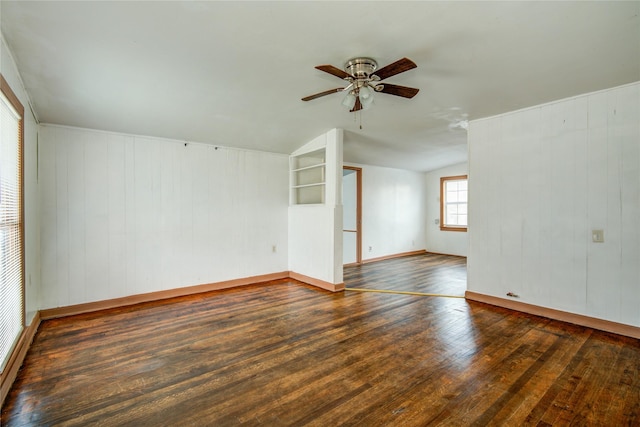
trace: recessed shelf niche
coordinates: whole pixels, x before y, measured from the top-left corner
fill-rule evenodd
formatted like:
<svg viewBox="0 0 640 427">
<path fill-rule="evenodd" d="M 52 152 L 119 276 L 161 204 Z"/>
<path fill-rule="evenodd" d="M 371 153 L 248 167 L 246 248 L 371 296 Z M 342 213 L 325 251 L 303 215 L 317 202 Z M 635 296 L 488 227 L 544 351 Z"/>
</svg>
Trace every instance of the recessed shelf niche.
<svg viewBox="0 0 640 427">
<path fill-rule="evenodd" d="M 314 151 L 290 157 L 290 201 L 292 205 L 313 204 L 325 204 L 325 184 L 326 150 L 323 148 Z"/>
</svg>

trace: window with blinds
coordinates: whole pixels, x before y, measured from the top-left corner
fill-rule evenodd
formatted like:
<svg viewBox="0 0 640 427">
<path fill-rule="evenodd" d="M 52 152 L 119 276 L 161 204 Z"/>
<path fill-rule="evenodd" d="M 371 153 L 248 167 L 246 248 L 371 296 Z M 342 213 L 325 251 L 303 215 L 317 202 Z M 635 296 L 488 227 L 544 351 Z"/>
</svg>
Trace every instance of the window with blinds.
<svg viewBox="0 0 640 427">
<path fill-rule="evenodd" d="M 23 119 L 24 109 L 2 76 L 0 74 L 0 86 L 1 90 L 0 101 L 0 373 L 4 371 L 12 350 L 24 327 L 24 282 L 23 263 L 24 257 L 23 232 L 22 171 Z"/>
</svg>

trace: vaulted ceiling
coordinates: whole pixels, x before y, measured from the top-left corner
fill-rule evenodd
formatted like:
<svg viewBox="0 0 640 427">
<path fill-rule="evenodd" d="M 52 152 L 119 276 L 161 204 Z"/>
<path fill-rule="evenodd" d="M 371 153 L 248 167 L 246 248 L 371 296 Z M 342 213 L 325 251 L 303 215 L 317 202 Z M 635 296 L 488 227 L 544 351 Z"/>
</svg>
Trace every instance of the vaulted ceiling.
<svg viewBox="0 0 640 427">
<path fill-rule="evenodd" d="M 425 171 L 466 161 L 466 133 L 463 122 L 596 90 L 640 80 L 640 2 L 448 2 L 280 2 L 110 1 L 106 2 L 0 1 L 2 33 L 13 54 L 40 122 L 170 138 L 283 153 L 288 153 L 325 131 L 336 127 L 345 129 L 345 161 Z M 413 100 L 377 93 L 372 107 L 357 115 L 341 107 L 342 93 L 303 103 L 301 97 L 343 85 L 339 79 L 313 67 L 325 63 L 341 68 L 348 59 L 360 56 L 372 57 L 382 66 L 406 56 L 418 64 L 418 68 L 389 78 L 387 82 L 421 89 Z"/>
</svg>

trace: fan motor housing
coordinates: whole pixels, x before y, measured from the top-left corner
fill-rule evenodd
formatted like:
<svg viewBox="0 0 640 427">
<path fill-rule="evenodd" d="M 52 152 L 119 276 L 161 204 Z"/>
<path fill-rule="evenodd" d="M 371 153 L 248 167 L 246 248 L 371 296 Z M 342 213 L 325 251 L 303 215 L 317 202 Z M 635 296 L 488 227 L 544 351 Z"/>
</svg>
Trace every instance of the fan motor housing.
<svg viewBox="0 0 640 427">
<path fill-rule="evenodd" d="M 370 58 L 353 58 L 346 62 L 345 67 L 345 72 L 351 75 L 357 79 L 365 78 L 369 78 L 373 72 L 377 69 L 377 65 L 376 61 Z"/>
</svg>

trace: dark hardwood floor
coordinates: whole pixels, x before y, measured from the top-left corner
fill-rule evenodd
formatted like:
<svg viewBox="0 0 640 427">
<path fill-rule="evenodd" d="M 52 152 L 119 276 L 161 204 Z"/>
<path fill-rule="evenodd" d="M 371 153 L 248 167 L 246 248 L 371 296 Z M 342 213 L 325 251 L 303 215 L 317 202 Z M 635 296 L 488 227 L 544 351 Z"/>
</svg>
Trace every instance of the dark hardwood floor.
<svg viewBox="0 0 640 427">
<path fill-rule="evenodd" d="M 640 341 L 461 299 L 361 292 L 330 293 L 290 280 L 280 281 L 154 302 L 43 322 L 2 410 L 2 426 L 104 425 L 111 426 L 226 426 L 238 425 L 393 426 L 454 425 L 558 426 L 565 425 L 622 426 L 640 425 Z M 385 261 L 359 270 L 373 281 L 387 285 L 405 274 L 409 283 L 417 283 L 416 272 L 393 269 L 394 277 L 383 278 L 394 263 Z"/>
<path fill-rule="evenodd" d="M 348 266 L 344 268 L 344 282 L 347 287 L 364 289 L 402 291 L 464 296 L 466 289 L 466 257 L 459 257 L 427 253 L 427 254 L 402 257 L 365 264 Z"/>
</svg>

